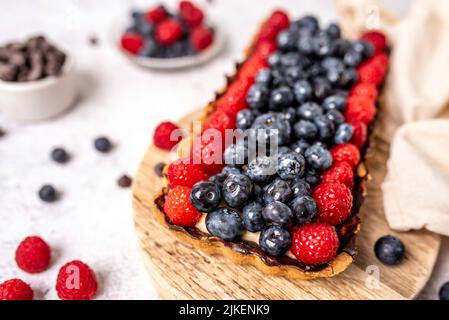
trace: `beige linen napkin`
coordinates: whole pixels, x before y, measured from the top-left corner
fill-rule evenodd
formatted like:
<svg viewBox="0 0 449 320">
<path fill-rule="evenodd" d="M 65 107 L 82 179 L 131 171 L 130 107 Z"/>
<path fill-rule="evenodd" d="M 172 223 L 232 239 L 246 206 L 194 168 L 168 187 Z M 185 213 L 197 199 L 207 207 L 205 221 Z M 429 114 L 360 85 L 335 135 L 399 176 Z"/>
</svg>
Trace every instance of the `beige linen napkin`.
<svg viewBox="0 0 449 320">
<path fill-rule="evenodd" d="M 387 82 L 385 96 L 386 100 L 385 121 L 383 121 L 382 135 L 387 141 L 391 141 L 391 154 L 388 163 L 388 173 L 382 186 L 384 201 L 384 207 L 390 227 L 399 230 L 424 229 L 449 236 L 449 54 L 449 7 L 446 0 L 414 0 L 407 17 L 394 24 L 394 19 L 384 19 L 383 8 L 379 9 L 379 26 L 387 33 L 394 48 L 391 58 L 391 67 Z M 377 1 L 373 0 L 337 0 L 337 5 L 341 6 L 341 11 L 366 12 L 366 5 L 375 6 Z M 360 23 L 355 18 L 352 23 L 347 23 L 346 27 L 356 29 Z"/>
</svg>

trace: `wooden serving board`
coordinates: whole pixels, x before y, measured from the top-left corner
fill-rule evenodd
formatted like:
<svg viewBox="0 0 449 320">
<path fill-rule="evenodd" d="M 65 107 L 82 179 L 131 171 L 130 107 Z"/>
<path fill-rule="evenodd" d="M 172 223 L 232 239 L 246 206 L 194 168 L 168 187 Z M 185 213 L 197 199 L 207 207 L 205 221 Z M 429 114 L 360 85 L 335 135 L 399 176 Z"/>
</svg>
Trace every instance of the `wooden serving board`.
<svg viewBox="0 0 449 320">
<path fill-rule="evenodd" d="M 359 252 L 356 262 L 344 272 L 336 277 L 304 281 L 268 276 L 252 266 L 234 264 L 222 256 L 211 256 L 198 251 L 189 245 L 180 241 L 168 230 L 160 226 L 151 215 L 150 208 L 154 194 L 160 190 L 165 180 L 155 175 L 154 166 L 160 162 L 169 163 L 169 153 L 160 150 L 153 146 L 149 148 L 134 179 L 133 186 L 133 204 L 135 225 L 145 265 L 161 298 L 166 299 L 411 299 L 416 297 L 426 283 L 430 276 L 439 251 L 440 237 L 425 231 L 397 233 L 390 230 L 384 216 L 380 186 L 385 174 L 389 146 L 374 133 L 372 147 L 367 158 L 367 164 L 373 180 L 368 184 L 368 195 L 361 210 L 362 228 L 357 240 Z M 407 252 L 405 259 L 399 266 L 390 267 L 382 265 L 376 258 L 373 251 L 375 241 L 380 237 L 387 234 L 398 235 L 405 244 Z M 200 116 L 200 111 L 187 115 L 178 123 L 188 129 L 190 122 Z M 379 282 L 372 281 L 378 274 Z"/>
</svg>

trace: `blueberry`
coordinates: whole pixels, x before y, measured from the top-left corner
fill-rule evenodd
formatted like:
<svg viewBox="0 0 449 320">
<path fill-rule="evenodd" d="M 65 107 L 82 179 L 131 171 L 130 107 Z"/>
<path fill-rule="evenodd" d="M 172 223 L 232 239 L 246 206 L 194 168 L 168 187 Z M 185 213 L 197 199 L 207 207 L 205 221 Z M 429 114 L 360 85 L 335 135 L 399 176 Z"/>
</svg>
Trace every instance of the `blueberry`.
<svg viewBox="0 0 449 320">
<path fill-rule="evenodd" d="M 312 195 L 311 194 L 312 191 L 310 186 L 305 180 L 301 179 L 296 179 L 291 182 L 291 189 L 293 193 L 293 197 L 299 197 Z"/>
<path fill-rule="evenodd" d="M 283 203 L 287 203 L 290 199 L 292 195 L 292 191 L 288 182 L 281 179 L 277 178 L 269 184 L 262 190 L 264 190 L 263 199 L 266 204 L 270 203 L 274 201 L 278 201 Z"/>
<path fill-rule="evenodd" d="M 267 183 L 273 178 L 276 171 L 276 162 L 273 158 L 265 156 L 260 156 L 250 161 L 248 165 L 245 169 L 245 174 L 249 176 L 252 181 L 258 183 Z"/>
<path fill-rule="evenodd" d="M 342 73 L 338 85 L 343 88 L 347 88 L 351 87 L 358 82 L 358 74 L 356 70 L 357 69 L 351 68 L 347 69 Z"/>
<path fill-rule="evenodd" d="M 223 168 L 221 173 L 228 175 L 233 174 L 242 174 L 241 170 L 239 168 L 230 166 L 226 166 Z"/>
<path fill-rule="evenodd" d="M 40 199 L 45 202 L 53 202 L 57 200 L 58 196 L 58 195 L 55 189 L 52 185 L 46 184 L 41 187 L 38 193 Z"/>
<path fill-rule="evenodd" d="M 328 115 L 322 115 L 324 116 L 319 116 L 314 119 L 314 122 L 318 131 L 318 135 L 320 140 L 327 140 L 333 137 L 335 133 L 335 125 L 333 121 L 326 116 Z"/>
<path fill-rule="evenodd" d="M 236 120 L 236 125 L 238 129 L 245 130 L 251 127 L 252 124 L 255 118 L 255 114 L 253 110 L 247 109 L 243 109 L 237 113 Z"/>
<path fill-rule="evenodd" d="M 270 137 L 277 136 L 279 145 L 283 145 L 287 144 L 290 140 L 291 136 L 291 126 L 289 121 L 284 114 L 280 113 L 269 112 L 265 114 L 258 116 L 253 123 L 251 127 L 252 129 L 261 130 L 265 130 L 266 135 L 262 136 L 268 141 Z M 261 133 L 257 131 L 258 135 Z"/>
<path fill-rule="evenodd" d="M 301 36 L 297 42 L 296 46 L 299 51 L 300 52 L 306 55 L 310 55 L 314 53 L 314 38 L 310 36 Z"/>
<path fill-rule="evenodd" d="M 316 78 L 314 82 L 313 90 L 314 92 L 315 98 L 320 101 L 323 101 L 330 93 L 332 88 L 330 82 L 324 78 Z"/>
<path fill-rule="evenodd" d="M 208 181 L 210 181 L 216 184 L 221 188 L 224 182 L 228 176 L 228 174 L 224 173 L 219 173 L 210 177 L 209 177 Z"/>
<path fill-rule="evenodd" d="M 293 91 L 297 102 L 299 103 L 303 103 L 307 101 L 312 98 L 313 93 L 313 89 L 309 82 L 305 80 L 301 80 L 297 82 L 296 82 L 293 87 Z"/>
<path fill-rule="evenodd" d="M 319 23 L 316 17 L 309 15 L 307 16 L 305 16 L 295 22 L 295 24 L 297 24 L 299 29 L 305 31 L 309 32 L 310 34 L 315 33 L 318 29 L 319 31 Z"/>
<path fill-rule="evenodd" d="M 255 83 L 267 86 L 271 83 L 272 78 L 270 69 L 266 68 L 262 68 L 264 69 L 259 70 L 255 79 Z"/>
<path fill-rule="evenodd" d="M 346 98 L 340 95 L 333 95 L 328 97 L 323 101 L 322 106 L 324 110 L 328 111 L 332 110 L 336 110 L 343 111 L 345 107 L 346 103 Z"/>
<path fill-rule="evenodd" d="M 345 39 L 343 39 L 339 38 L 341 39 L 336 39 L 334 42 L 334 53 L 338 56 L 343 57 L 348 51 L 352 49 L 352 45 L 350 41 Z"/>
<path fill-rule="evenodd" d="M 236 144 L 233 144 L 229 146 L 228 146 L 224 152 L 223 156 L 225 164 L 229 166 L 241 166 L 247 163 L 248 152 L 247 148 L 242 144 L 244 143 L 240 143 Z"/>
<path fill-rule="evenodd" d="M 228 208 L 220 208 L 214 211 L 213 211 L 207 215 L 206 220 L 206 227 L 209 233 L 224 240 L 229 241 L 233 241 L 237 239 L 243 234 L 244 228 L 243 221 L 238 212 L 232 209 Z"/>
<path fill-rule="evenodd" d="M 295 135 L 298 139 L 313 140 L 317 136 L 318 132 L 317 126 L 312 122 L 310 121 L 304 120 L 300 120 L 299 122 L 294 125 L 294 131 Z"/>
<path fill-rule="evenodd" d="M 151 39 L 147 39 L 149 40 L 146 40 L 144 45 L 142 49 L 139 51 L 139 55 L 145 57 L 153 57 L 157 56 L 159 48 L 155 40 Z"/>
<path fill-rule="evenodd" d="M 243 174 L 237 174 L 239 175 L 230 174 L 226 179 L 223 184 L 222 189 L 222 195 L 224 200 L 229 206 L 234 208 L 238 208 L 245 204 L 249 199 L 252 195 L 253 185 L 249 177 Z"/>
<path fill-rule="evenodd" d="M 278 201 L 274 201 L 269 203 L 263 208 L 262 213 L 263 216 L 266 221 L 278 226 L 289 227 L 291 226 L 293 218 L 293 214 L 291 210 L 288 206 L 283 203 Z"/>
<path fill-rule="evenodd" d="M 301 61 L 302 57 L 299 53 L 295 52 L 288 52 L 290 53 L 285 53 L 281 55 L 280 60 L 281 65 L 285 68 L 301 65 Z"/>
<path fill-rule="evenodd" d="M 353 127 L 349 124 L 345 123 L 342 123 L 337 129 L 334 139 L 334 143 L 337 144 L 344 144 L 350 141 L 353 135 L 354 131 Z"/>
<path fill-rule="evenodd" d="M 285 119 L 287 119 L 292 125 L 295 122 L 296 118 L 296 109 L 294 107 L 290 107 L 286 109 L 284 113 Z"/>
<path fill-rule="evenodd" d="M 259 201 L 263 196 L 263 189 L 258 185 L 254 183 L 253 186 L 252 199 L 256 200 L 254 201 Z"/>
<path fill-rule="evenodd" d="M 316 202 L 312 197 L 308 196 L 300 196 L 295 198 L 291 201 L 289 205 L 292 211 L 296 218 L 296 221 L 300 224 L 304 224 L 313 222 L 317 216 L 317 206 Z"/>
<path fill-rule="evenodd" d="M 341 37 L 341 32 L 340 27 L 336 24 L 334 23 L 332 23 L 327 27 L 326 32 L 331 39 L 337 39 Z"/>
<path fill-rule="evenodd" d="M 330 110 L 325 114 L 325 118 L 326 118 L 334 124 L 334 126 L 338 126 L 343 123 L 345 119 L 342 113 L 336 110 Z"/>
<path fill-rule="evenodd" d="M 249 90 L 246 97 L 246 100 L 249 106 L 256 109 L 261 109 L 265 108 L 268 102 L 269 97 L 269 93 L 268 89 L 264 86 L 259 84 L 254 84 Z"/>
<path fill-rule="evenodd" d="M 278 226 L 270 226 L 264 229 L 263 229 L 260 235 L 259 241 L 259 245 L 262 250 L 269 256 L 278 257 L 284 255 L 286 251 L 290 248 L 291 244 L 291 237 L 289 231 L 282 228 Z"/>
<path fill-rule="evenodd" d="M 344 59 L 345 64 L 350 67 L 356 67 L 362 62 L 363 58 L 362 54 L 354 50 L 350 50 L 345 54 L 343 59 Z"/>
<path fill-rule="evenodd" d="M 314 52 L 317 56 L 322 57 L 330 55 L 333 53 L 333 44 L 331 39 L 326 32 L 320 31 L 313 39 L 313 46 Z"/>
<path fill-rule="evenodd" d="M 284 72 L 285 83 L 286 82 L 289 86 L 293 85 L 299 80 L 303 78 L 303 71 L 301 67 L 299 66 L 291 66 L 287 68 L 286 68 Z"/>
<path fill-rule="evenodd" d="M 378 239 L 375 245 L 374 249 L 376 257 L 383 263 L 387 265 L 396 265 L 400 263 L 404 257 L 405 253 L 405 247 L 403 243 L 399 238 L 389 235 L 382 237 Z"/>
<path fill-rule="evenodd" d="M 262 215 L 262 211 L 263 207 L 261 203 L 257 202 L 251 202 L 243 207 L 242 212 L 243 223 L 246 229 L 251 232 L 258 232 L 263 229 L 265 225 L 265 221 Z"/>
<path fill-rule="evenodd" d="M 447 282 L 440 288 L 439 293 L 439 299 L 442 300 L 449 300 L 449 282 Z"/>
<path fill-rule="evenodd" d="M 290 148 L 295 152 L 299 154 L 304 155 L 305 151 L 310 147 L 310 144 L 306 141 L 301 139 L 291 145 Z"/>
<path fill-rule="evenodd" d="M 322 60 L 321 64 L 324 69 L 328 71 L 330 70 L 334 70 L 341 74 L 345 68 L 344 64 L 339 58 L 333 57 L 326 57 L 326 58 Z"/>
<path fill-rule="evenodd" d="M 286 86 L 283 86 L 273 90 L 271 93 L 269 101 L 269 108 L 272 110 L 280 110 L 287 107 L 291 106 L 294 101 L 294 97 L 292 92 L 290 88 Z"/>
<path fill-rule="evenodd" d="M 284 75 L 283 69 L 274 69 L 271 71 L 272 81 L 272 86 L 275 87 L 279 87 L 289 85 Z"/>
<path fill-rule="evenodd" d="M 281 62 L 280 63 L 281 58 L 281 54 L 278 52 L 274 52 L 276 53 L 271 54 L 268 59 L 268 63 L 270 67 L 275 68 L 279 66 L 280 66 Z"/>
<path fill-rule="evenodd" d="M 305 171 L 306 161 L 302 155 L 295 152 L 279 155 L 278 160 L 278 168 L 277 172 L 281 179 L 287 180 L 297 178 L 303 176 Z"/>
<path fill-rule="evenodd" d="M 368 58 L 372 56 L 374 53 L 374 47 L 369 43 L 365 41 L 361 40 L 357 40 L 352 43 L 352 49 L 355 51 L 361 53 L 364 58 Z"/>
<path fill-rule="evenodd" d="M 69 159 L 70 158 L 68 154 L 64 148 L 59 147 L 54 149 L 53 149 L 51 153 L 51 157 L 55 162 L 63 164 L 67 162 Z"/>
<path fill-rule="evenodd" d="M 112 144 L 108 138 L 104 137 L 100 137 L 96 139 L 95 138 L 94 145 L 95 149 L 103 153 L 105 153 L 109 152 L 112 148 Z"/>
<path fill-rule="evenodd" d="M 190 195 L 190 201 L 197 210 L 201 212 L 211 212 L 217 208 L 221 201 L 221 192 L 219 187 L 216 183 L 209 181 L 203 181 L 195 184 L 192 188 Z"/>
<path fill-rule="evenodd" d="M 288 51 L 293 50 L 297 41 L 297 34 L 293 32 L 287 31 L 289 30 L 284 30 L 279 33 L 277 37 L 277 42 L 278 48 L 282 51 Z"/>
<path fill-rule="evenodd" d="M 329 151 L 324 147 L 320 145 L 312 145 L 312 146 L 308 148 L 305 152 L 305 157 L 309 165 L 313 168 L 320 171 L 323 171 L 329 168 L 332 164 L 332 157 Z"/>
<path fill-rule="evenodd" d="M 318 77 L 322 76 L 325 72 L 325 71 L 321 65 L 320 63 L 313 63 L 309 68 L 307 71 L 308 80 L 312 83 L 314 82 L 316 77 Z"/>
<path fill-rule="evenodd" d="M 322 115 L 322 111 L 321 106 L 316 103 L 312 102 L 308 102 L 303 104 L 298 108 L 297 113 L 298 117 L 299 117 L 304 120 L 307 120 L 312 121 L 317 117 L 321 115 Z"/>
<path fill-rule="evenodd" d="M 304 179 L 311 187 L 314 187 L 320 183 L 321 177 L 320 179 L 320 174 L 314 169 L 309 168 L 306 173 Z"/>
</svg>

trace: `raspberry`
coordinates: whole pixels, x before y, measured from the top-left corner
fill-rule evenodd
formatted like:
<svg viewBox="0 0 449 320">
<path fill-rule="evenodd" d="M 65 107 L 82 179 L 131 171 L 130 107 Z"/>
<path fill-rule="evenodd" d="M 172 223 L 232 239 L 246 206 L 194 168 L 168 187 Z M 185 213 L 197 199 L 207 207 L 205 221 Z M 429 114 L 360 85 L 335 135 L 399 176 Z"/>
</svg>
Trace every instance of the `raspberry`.
<svg viewBox="0 0 449 320">
<path fill-rule="evenodd" d="M 4 282 L 0 284 L 0 300 L 32 300 L 34 294 L 32 288 L 28 284 L 23 281 L 19 279 L 12 279 Z"/>
<path fill-rule="evenodd" d="M 207 139 L 203 139 L 200 141 L 197 140 L 192 146 L 191 155 L 191 160 L 194 164 L 200 162 L 207 174 L 213 175 L 218 173 L 222 171 L 223 165 L 223 158 L 224 140 Z"/>
<path fill-rule="evenodd" d="M 354 175 L 353 170 L 350 164 L 346 162 L 338 162 L 333 164 L 331 168 L 326 171 L 322 174 L 322 183 L 331 182 L 338 182 L 342 183 L 348 187 L 348 188 L 352 189 L 354 185 Z"/>
<path fill-rule="evenodd" d="M 377 87 L 374 84 L 370 83 L 359 83 L 352 88 L 349 93 L 350 97 L 357 96 L 361 96 L 366 97 L 374 101 L 377 99 L 378 93 Z"/>
<path fill-rule="evenodd" d="M 341 162 L 346 162 L 350 164 L 352 168 L 356 167 L 360 161 L 360 153 L 356 146 L 348 143 L 349 144 L 344 144 L 335 146 L 331 149 L 331 153 L 333 160 L 334 163 Z"/>
<path fill-rule="evenodd" d="M 283 11 L 279 10 L 275 10 L 272 14 L 268 20 L 268 24 L 275 27 L 278 31 L 282 30 L 289 27 L 290 23 L 288 15 Z"/>
<path fill-rule="evenodd" d="M 234 129 L 235 127 L 235 118 L 230 116 L 225 112 L 221 110 L 217 110 L 210 115 L 203 126 L 203 130 L 214 129 L 216 129 L 220 132 L 222 139 L 223 142 L 225 138 L 226 129 Z"/>
<path fill-rule="evenodd" d="M 182 34 L 182 27 L 179 21 L 172 19 L 166 19 L 160 23 L 156 26 L 155 35 L 156 40 L 163 46 L 168 46 L 172 44 L 181 38 Z"/>
<path fill-rule="evenodd" d="M 38 273 L 43 271 L 47 269 L 50 263 L 51 251 L 49 246 L 44 240 L 37 236 L 32 236 L 24 239 L 19 245 L 16 251 L 15 257 L 17 265 L 24 271 L 30 273 Z"/>
<path fill-rule="evenodd" d="M 165 199 L 164 211 L 168 218 L 173 224 L 182 226 L 187 227 L 191 227 L 195 226 L 201 217 L 201 213 L 194 208 L 189 199 L 191 190 L 190 188 L 182 186 L 177 186 L 169 191 L 169 192 Z"/>
<path fill-rule="evenodd" d="M 367 140 L 367 135 L 368 131 L 367 127 L 365 123 L 358 121 L 354 121 L 356 122 L 351 122 L 349 123 L 353 126 L 354 132 L 353 130 L 353 135 L 350 141 L 353 144 L 360 150 L 364 147 Z"/>
<path fill-rule="evenodd" d="M 93 298 L 97 290 L 97 283 L 95 274 L 88 265 L 78 260 L 70 261 L 60 268 L 56 283 L 56 288 L 59 298 L 63 300 L 89 300 Z"/>
<path fill-rule="evenodd" d="M 122 48 L 129 52 L 133 54 L 136 54 L 143 48 L 144 44 L 144 40 L 142 36 L 136 33 L 128 32 L 124 34 L 123 34 L 121 38 L 121 44 Z"/>
<path fill-rule="evenodd" d="M 208 176 L 202 168 L 201 164 L 196 164 L 192 163 L 189 158 L 183 158 L 171 163 L 168 168 L 168 176 L 169 182 L 172 187 L 180 185 L 182 186 L 191 187 L 196 183 L 200 181 L 207 180 Z"/>
<path fill-rule="evenodd" d="M 278 33 L 278 29 L 274 26 L 269 24 L 265 24 L 261 29 L 257 37 L 257 43 L 264 42 L 275 42 Z"/>
<path fill-rule="evenodd" d="M 389 56 L 385 53 L 381 52 L 376 54 L 371 58 L 362 64 L 357 70 L 360 82 L 365 83 L 371 83 L 379 86 L 383 81 L 387 72 L 389 63 Z"/>
<path fill-rule="evenodd" d="M 322 182 L 315 190 L 313 196 L 317 204 L 318 210 L 318 221 L 332 225 L 337 225 L 345 221 L 350 216 L 352 207 L 353 198 L 350 189 L 342 183 L 336 182 Z"/>
<path fill-rule="evenodd" d="M 277 50 L 277 46 L 275 42 L 269 41 L 262 41 L 258 43 L 255 50 L 256 54 L 260 56 L 261 58 L 266 59 L 273 53 Z"/>
<path fill-rule="evenodd" d="M 217 109 L 225 112 L 232 117 L 235 118 L 237 113 L 243 109 L 248 108 L 246 100 L 246 95 L 249 89 L 253 82 L 252 80 L 247 78 L 243 78 L 234 82 L 230 85 L 225 93 L 217 100 L 216 105 Z"/>
<path fill-rule="evenodd" d="M 204 19 L 204 13 L 196 6 L 191 2 L 189 1 L 181 1 L 179 4 L 179 11 L 181 16 L 190 27 L 196 27 L 202 24 L 202 23 Z"/>
<path fill-rule="evenodd" d="M 190 41 L 193 47 L 194 48 L 199 51 L 203 51 L 211 45 L 213 41 L 213 35 L 212 31 L 208 28 L 203 26 L 199 26 L 192 30 L 192 31 L 190 35 Z"/>
<path fill-rule="evenodd" d="M 374 120 L 377 110 L 374 101 L 368 97 L 360 96 L 353 96 L 348 98 L 345 113 L 345 118 L 347 122 L 355 122 L 359 121 L 364 122 L 367 126 Z"/>
<path fill-rule="evenodd" d="M 148 11 L 145 15 L 145 17 L 148 22 L 151 22 L 156 24 L 161 22 L 167 18 L 167 14 L 166 9 L 162 6 L 158 6 Z"/>
<path fill-rule="evenodd" d="M 251 84 L 253 82 L 259 70 L 263 68 L 268 67 L 268 64 L 265 57 L 260 54 L 255 53 L 241 66 L 238 72 L 238 76 L 240 80 L 241 81 L 246 78 L 250 80 Z"/>
<path fill-rule="evenodd" d="M 166 150 L 170 150 L 179 143 L 182 139 L 181 135 L 177 136 L 176 139 L 171 137 L 173 131 L 174 131 L 180 128 L 177 125 L 171 122 L 161 122 L 156 128 L 154 132 L 153 139 L 154 144 L 159 148 Z"/>
<path fill-rule="evenodd" d="M 378 31 L 371 31 L 364 33 L 361 38 L 361 40 L 363 40 L 367 42 L 372 44 L 374 47 L 376 52 L 380 52 L 384 51 L 387 47 L 387 41 L 386 36 L 382 33 Z"/>
<path fill-rule="evenodd" d="M 315 223 L 311 224 L 306 224 L 293 230 L 291 251 L 298 260 L 309 265 L 316 265 L 323 264 L 330 261 L 336 256 L 339 245 L 339 239 L 334 227 L 323 223 Z"/>
</svg>

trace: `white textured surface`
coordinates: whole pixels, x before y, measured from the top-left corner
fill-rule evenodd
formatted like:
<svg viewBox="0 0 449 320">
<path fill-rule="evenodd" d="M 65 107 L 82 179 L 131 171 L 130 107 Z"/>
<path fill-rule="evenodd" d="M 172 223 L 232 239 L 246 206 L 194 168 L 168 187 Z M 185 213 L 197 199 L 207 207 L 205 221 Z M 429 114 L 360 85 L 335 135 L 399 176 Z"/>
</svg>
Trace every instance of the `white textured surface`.
<svg viewBox="0 0 449 320">
<path fill-rule="evenodd" d="M 132 65 L 115 50 L 110 40 L 115 21 L 122 19 L 130 6 L 151 1 L 98 1 L 17 0 L 12 3 L 8 0 L 0 0 L 0 15 L 2 23 L 1 42 L 43 32 L 56 42 L 70 51 L 76 59 L 81 99 L 72 111 L 51 121 L 31 124 L 16 123 L 0 115 L 0 126 L 9 132 L 0 141 L 0 281 L 13 277 L 19 277 L 29 282 L 35 290 L 38 298 L 55 299 L 54 284 L 59 267 L 71 259 L 82 259 L 96 271 L 100 281 L 99 299 L 145 299 L 158 298 L 141 263 L 132 221 L 130 190 L 123 190 L 117 187 L 116 180 L 123 172 L 134 173 L 151 139 L 153 128 L 162 120 L 175 119 L 207 102 L 223 82 L 223 74 L 232 70 L 233 63 L 249 40 L 257 25 L 273 7 L 280 4 L 297 16 L 310 12 L 317 13 L 324 22 L 334 18 L 330 0 L 239 1 L 235 0 L 215 0 L 212 5 L 205 5 L 209 13 L 228 36 L 228 46 L 226 52 L 212 62 L 197 69 L 166 73 L 145 71 Z M 48 241 L 54 250 L 53 262 L 50 269 L 39 275 L 28 275 L 17 269 L 14 260 L 14 250 L 24 236 L 38 234 Z M 447 240 L 443 255 L 425 296 L 433 298 L 445 276 L 448 281 L 449 250 Z M 42 184 L 51 182 L 63 192 L 62 200 L 54 204 L 43 204 L 37 197 L 37 191 Z M 93 149 L 92 142 L 97 135 L 108 135 L 117 146 L 110 155 L 101 155 Z M 50 149 L 61 144 L 74 156 L 65 167 L 54 163 L 49 158 Z M 90 47 L 87 39 L 92 34 L 98 35 L 100 43 L 97 47 Z"/>
</svg>

